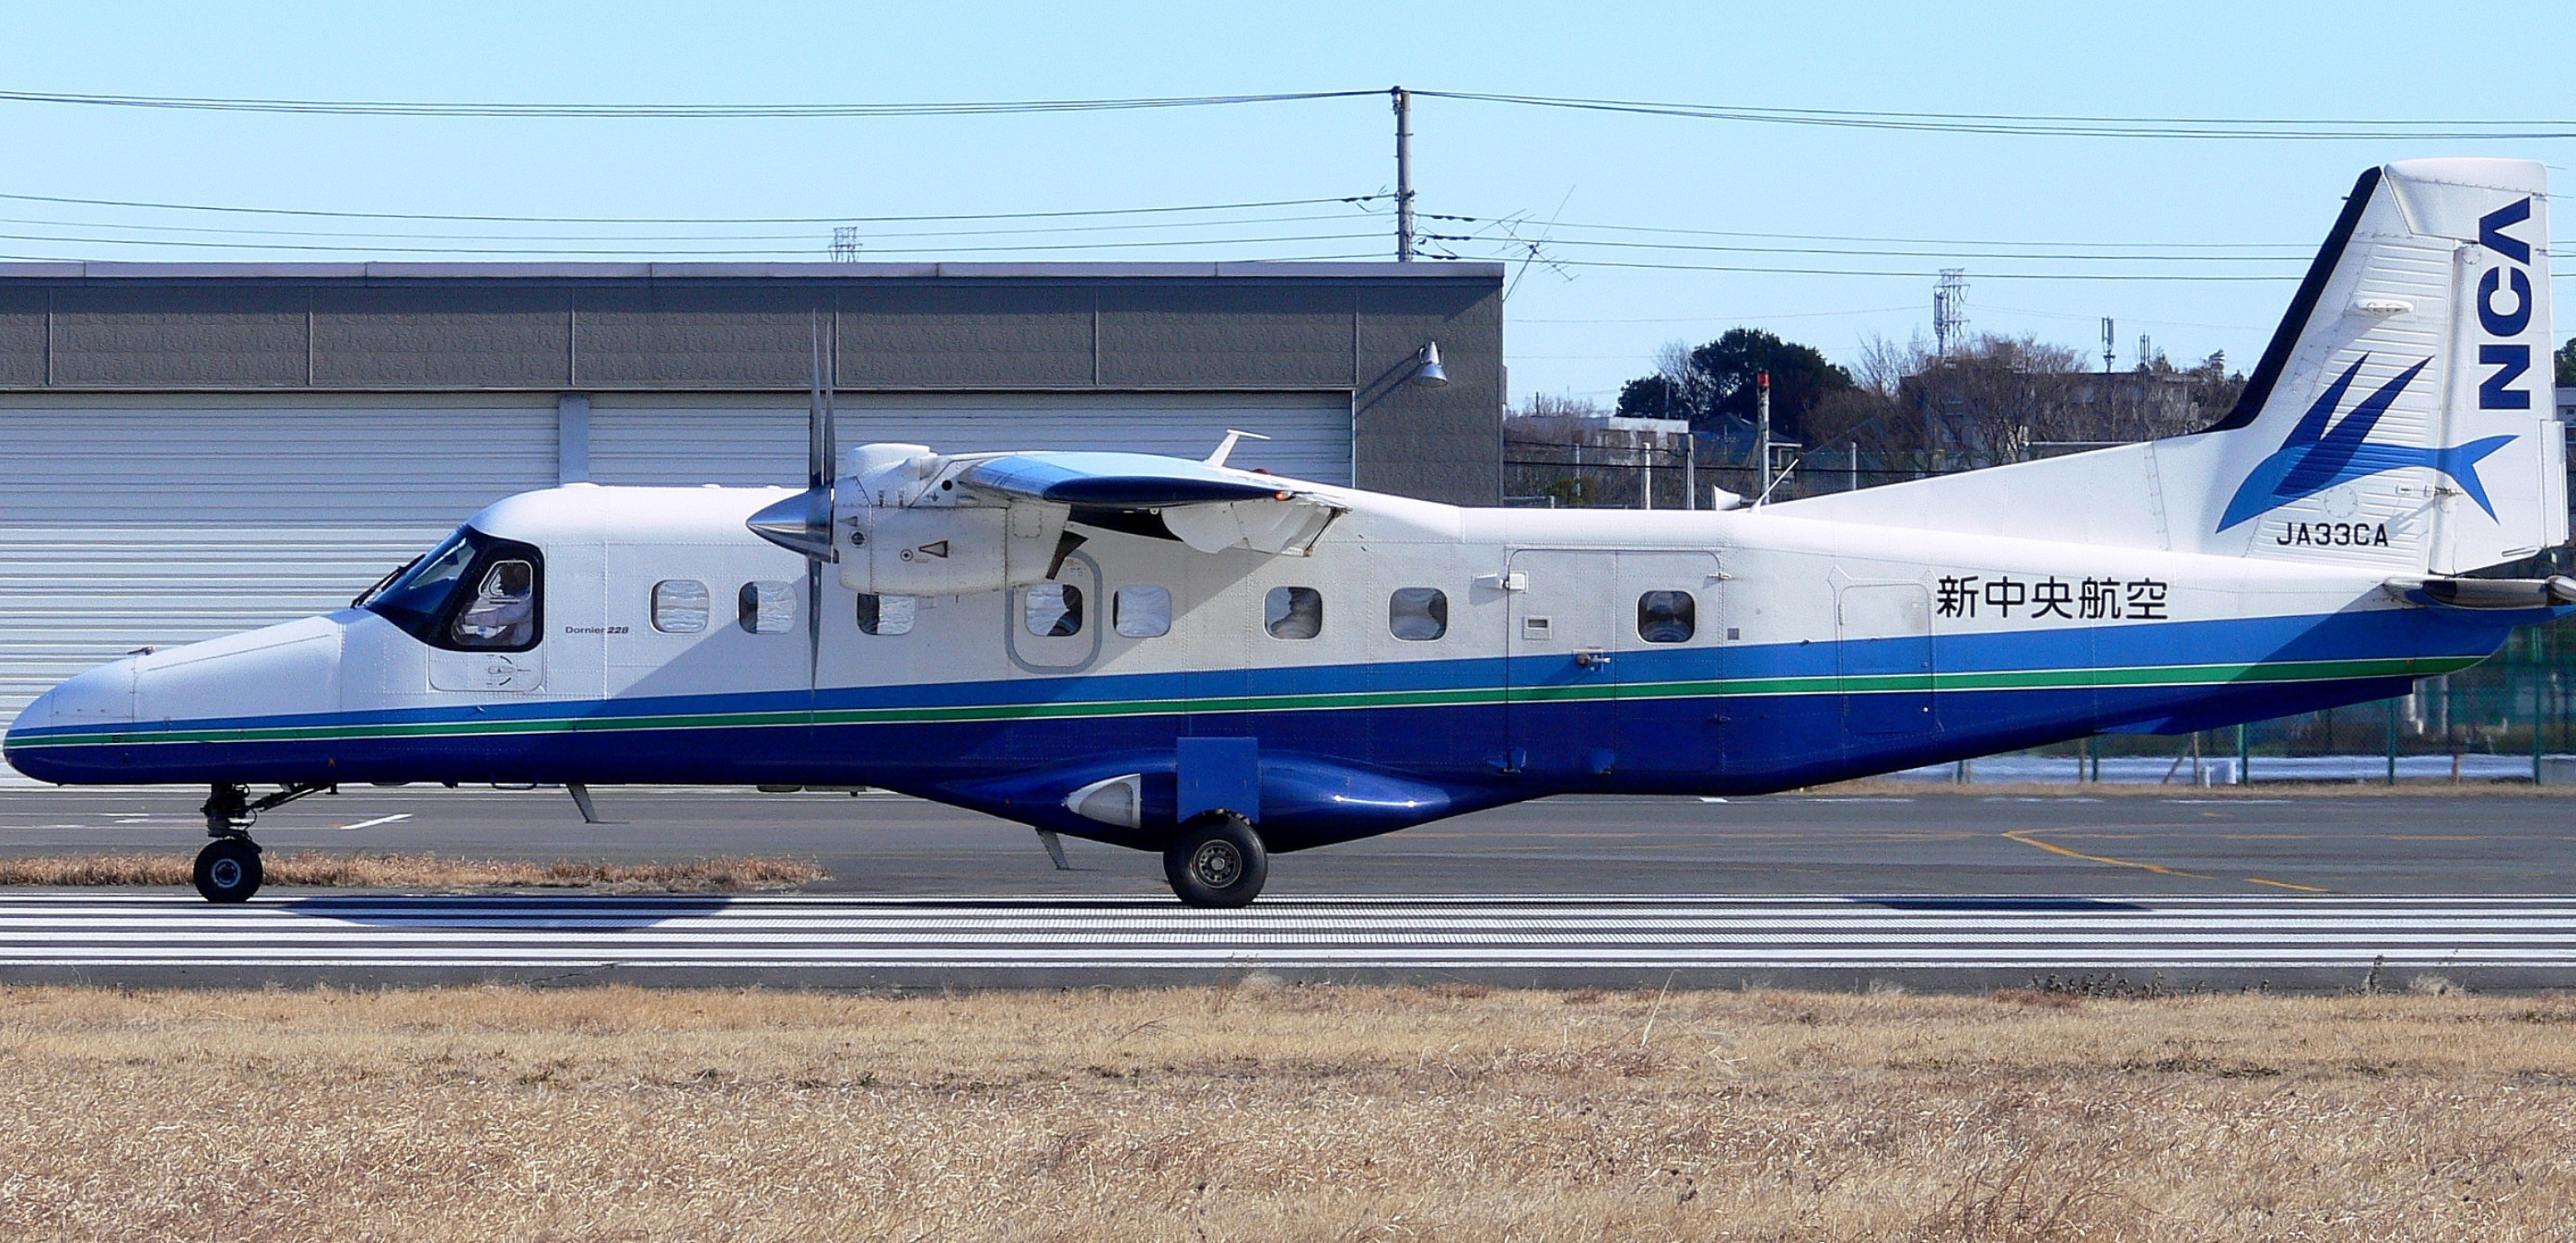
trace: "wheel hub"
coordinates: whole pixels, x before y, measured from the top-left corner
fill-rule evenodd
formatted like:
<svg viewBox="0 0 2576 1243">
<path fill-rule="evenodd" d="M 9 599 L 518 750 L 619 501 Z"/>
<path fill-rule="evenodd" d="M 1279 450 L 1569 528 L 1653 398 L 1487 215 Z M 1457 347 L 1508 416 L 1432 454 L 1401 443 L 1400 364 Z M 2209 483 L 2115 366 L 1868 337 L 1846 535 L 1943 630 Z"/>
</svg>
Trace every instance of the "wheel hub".
<svg viewBox="0 0 2576 1243">
<path fill-rule="evenodd" d="M 1241 853 L 1233 843 L 1220 840 L 1203 843 L 1194 853 L 1190 864 L 1195 878 L 1212 888 L 1223 889 L 1235 883 L 1243 873 L 1244 862 Z"/>
<path fill-rule="evenodd" d="M 208 870 L 209 879 L 219 887 L 227 889 L 238 887 L 243 879 L 243 871 L 241 863 L 237 859 L 224 858 L 213 861 Z"/>
</svg>

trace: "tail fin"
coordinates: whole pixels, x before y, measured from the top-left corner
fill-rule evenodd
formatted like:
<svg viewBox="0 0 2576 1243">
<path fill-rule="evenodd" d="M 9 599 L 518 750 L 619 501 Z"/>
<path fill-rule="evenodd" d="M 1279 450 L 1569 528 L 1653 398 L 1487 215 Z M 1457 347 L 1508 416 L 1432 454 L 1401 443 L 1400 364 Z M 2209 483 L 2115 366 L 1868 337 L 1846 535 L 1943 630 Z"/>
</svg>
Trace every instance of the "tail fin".
<svg viewBox="0 0 2576 1243">
<path fill-rule="evenodd" d="M 2190 436 L 1782 505 L 1805 516 L 1997 535 L 2065 531 L 2065 538 L 2115 545 L 2323 562 L 2400 572 L 2455 573 L 2521 557 L 2568 538 L 2564 435 L 2552 408 L 2545 170 L 2537 162 L 2440 158 L 2397 163 L 2363 173 L 2234 410 L 2210 429 Z"/>
</svg>

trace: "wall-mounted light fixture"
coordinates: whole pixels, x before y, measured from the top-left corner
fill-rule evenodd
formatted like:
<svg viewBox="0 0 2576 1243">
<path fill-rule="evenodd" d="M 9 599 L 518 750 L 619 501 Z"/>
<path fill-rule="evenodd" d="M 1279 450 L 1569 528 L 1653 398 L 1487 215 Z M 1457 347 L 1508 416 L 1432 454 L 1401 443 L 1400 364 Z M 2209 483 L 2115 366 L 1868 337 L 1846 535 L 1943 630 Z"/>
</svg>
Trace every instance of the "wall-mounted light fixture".
<svg viewBox="0 0 2576 1243">
<path fill-rule="evenodd" d="M 1418 354 L 1418 367 L 1411 378 L 1414 383 L 1428 387 L 1437 387 L 1447 384 L 1448 378 L 1442 364 L 1437 342 L 1431 340 Z"/>
</svg>

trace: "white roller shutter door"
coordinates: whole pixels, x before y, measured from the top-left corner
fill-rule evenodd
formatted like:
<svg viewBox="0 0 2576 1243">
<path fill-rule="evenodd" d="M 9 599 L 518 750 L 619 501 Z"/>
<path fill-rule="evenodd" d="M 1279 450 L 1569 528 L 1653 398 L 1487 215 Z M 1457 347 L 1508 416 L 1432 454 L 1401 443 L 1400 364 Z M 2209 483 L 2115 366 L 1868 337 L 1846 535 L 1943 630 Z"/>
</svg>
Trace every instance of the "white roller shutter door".
<svg viewBox="0 0 2576 1243">
<path fill-rule="evenodd" d="M 0 724 L 61 679 L 141 647 L 179 645 L 332 609 L 496 499 L 557 483 L 558 409 L 553 395 L 152 395 L 0 396 Z M 837 406 L 840 444 L 907 440 L 950 453 L 1018 449 L 1120 449 L 1202 458 L 1231 427 L 1274 437 L 1240 444 L 1232 463 L 1340 485 L 1351 480 L 1351 420 L 1347 394 L 1171 394 L 843 395 Z M 792 397 L 598 395 L 591 406 L 590 478 L 609 484 L 800 485 L 805 471 L 806 409 Z"/>
<path fill-rule="evenodd" d="M 0 398 L 0 722 L 59 680 L 137 648 L 191 642 L 345 606 L 353 595 L 495 499 L 556 483 L 557 413 L 552 397 L 154 396 Z"/>
<path fill-rule="evenodd" d="M 1241 442 L 1229 462 L 1318 482 L 1347 485 L 1352 479 L 1352 421 L 1347 393 L 1286 394 L 841 394 L 836 401 L 836 435 L 842 447 L 874 442 L 917 442 L 944 453 L 1026 450 L 1111 449 L 1203 458 L 1231 428 L 1272 436 L 1272 440 Z M 592 401 L 590 454 L 591 478 L 605 484 L 801 485 L 806 471 L 807 409 L 802 399 L 771 397 L 673 397 L 601 394 Z"/>
</svg>

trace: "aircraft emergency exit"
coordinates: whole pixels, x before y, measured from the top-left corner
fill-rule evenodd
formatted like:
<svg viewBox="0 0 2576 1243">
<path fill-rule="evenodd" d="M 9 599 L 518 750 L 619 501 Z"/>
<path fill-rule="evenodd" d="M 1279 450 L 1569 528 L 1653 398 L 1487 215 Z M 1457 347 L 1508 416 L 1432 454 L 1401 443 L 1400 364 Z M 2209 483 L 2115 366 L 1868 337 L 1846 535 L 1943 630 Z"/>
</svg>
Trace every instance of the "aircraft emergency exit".
<svg viewBox="0 0 2576 1243">
<path fill-rule="evenodd" d="M 112 663 L 39 697 L 6 734 L 9 762 L 54 783 L 190 783 L 212 787 L 197 885 L 210 900 L 241 901 L 260 886 L 257 812 L 344 782 L 699 783 L 882 787 L 1097 841 L 1161 853 L 1174 891 L 1193 905 L 1242 905 L 1262 889 L 1269 857 L 1561 792 L 1748 795 L 2111 732 L 2178 733 L 2392 696 L 2492 655 L 2513 628 L 2566 614 L 2576 579 L 2471 576 L 2567 540 L 2564 443 L 2546 391 L 2550 329 L 2544 171 L 2536 162 L 2460 158 L 2394 163 L 2362 175 L 2232 414 L 2197 434 L 1831 496 L 1717 512 L 1539 511 L 1450 507 L 1206 463 L 1111 451 L 946 455 L 908 444 L 833 451 L 828 399 L 818 395 L 806 489 L 560 487 L 501 500 L 342 611 Z"/>
</svg>

